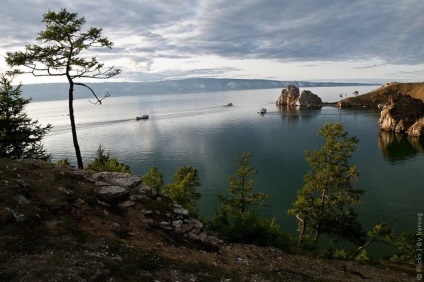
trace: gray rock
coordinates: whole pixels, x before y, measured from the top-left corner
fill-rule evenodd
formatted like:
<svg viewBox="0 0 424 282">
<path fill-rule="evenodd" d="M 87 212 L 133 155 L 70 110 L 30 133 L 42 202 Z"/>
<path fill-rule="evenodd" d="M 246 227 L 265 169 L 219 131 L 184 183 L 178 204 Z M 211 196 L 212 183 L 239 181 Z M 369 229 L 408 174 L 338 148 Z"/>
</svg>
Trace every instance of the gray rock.
<svg viewBox="0 0 424 282">
<path fill-rule="evenodd" d="M 31 201 L 24 196 L 22 195 L 16 195 L 12 197 L 20 204 L 27 204 Z"/>
<path fill-rule="evenodd" d="M 136 205 L 135 204 L 135 202 L 131 200 L 126 200 L 128 201 L 121 202 L 119 205 L 120 207 L 125 208 L 132 206 Z"/>
<path fill-rule="evenodd" d="M 129 193 L 128 189 L 124 187 L 120 186 L 110 185 L 112 186 L 104 186 L 98 187 L 95 189 L 95 193 L 102 199 L 107 202 L 124 199 L 126 197 L 128 197 Z"/>
<path fill-rule="evenodd" d="M 73 191 L 68 189 L 64 187 L 59 187 L 58 190 L 68 195 L 72 195 L 74 193 Z"/>
<path fill-rule="evenodd" d="M 140 184 L 141 183 L 141 179 L 137 176 L 125 173 L 111 172 L 99 172 L 101 173 L 96 173 L 91 177 L 97 181 L 101 181 L 109 183 L 114 185 L 121 186 L 128 188 L 133 188 Z"/>
<path fill-rule="evenodd" d="M 17 222 L 23 222 L 27 220 L 27 217 L 24 215 L 18 212 L 13 209 L 6 207 L 5 209 L 11 213 L 14 217 Z"/>
</svg>

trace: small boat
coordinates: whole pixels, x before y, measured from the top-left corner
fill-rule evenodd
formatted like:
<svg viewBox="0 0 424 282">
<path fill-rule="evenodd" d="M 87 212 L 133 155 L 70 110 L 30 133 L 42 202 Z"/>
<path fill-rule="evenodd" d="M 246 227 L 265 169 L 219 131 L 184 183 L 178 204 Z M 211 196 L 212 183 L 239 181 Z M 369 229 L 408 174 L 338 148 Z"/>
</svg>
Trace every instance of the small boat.
<svg viewBox="0 0 424 282">
<path fill-rule="evenodd" d="M 265 114 L 267 111 L 267 109 L 265 108 L 263 108 L 257 113 L 261 114 Z"/>
<path fill-rule="evenodd" d="M 227 106 L 229 107 L 233 106 L 233 103 L 228 103 Z"/>
<path fill-rule="evenodd" d="M 144 120 L 149 119 L 149 115 L 144 115 L 140 117 L 136 117 L 136 120 Z"/>
</svg>

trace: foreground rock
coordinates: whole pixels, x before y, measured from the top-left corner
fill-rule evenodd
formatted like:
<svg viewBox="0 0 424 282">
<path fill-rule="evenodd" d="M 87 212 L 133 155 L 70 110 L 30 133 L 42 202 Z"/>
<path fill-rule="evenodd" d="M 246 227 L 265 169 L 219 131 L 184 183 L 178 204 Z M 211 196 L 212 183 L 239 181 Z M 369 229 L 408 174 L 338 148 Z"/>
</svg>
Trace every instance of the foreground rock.
<svg viewBox="0 0 424 282">
<path fill-rule="evenodd" d="M 102 205 L 110 207 L 117 206 L 125 209 L 133 206 L 140 202 L 146 201 L 163 202 L 168 209 L 164 209 L 162 204 L 161 209 L 143 209 L 142 213 L 146 219 L 145 221 L 151 224 L 167 230 L 171 230 L 191 240 L 197 240 L 209 244 L 216 245 L 220 243 L 218 239 L 207 235 L 203 225 L 199 220 L 190 217 L 188 210 L 173 202 L 169 197 L 160 194 L 156 191 L 143 183 L 139 177 L 130 174 L 114 172 L 105 172 L 90 174 L 84 171 L 83 175 L 86 179 L 93 182 L 97 186 L 94 190 L 98 198 L 97 202 Z"/>
<path fill-rule="evenodd" d="M 390 98 L 383 108 L 380 115 L 379 124 L 381 130 L 405 133 L 415 136 L 422 136 L 424 123 L 421 119 L 424 115 L 424 103 L 422 100 L 413 98 L 409 95 L 397 94 Z"/>
<path fill-rule="evenodd" d="M 294 85 L 289 85 L 281 91 L 281 95 L 278 98 L 276 102 L 277 105 L 302 106 L 321 106 L 322 102 L 321 98 L 317 95 L 308 90 L 304 90 L 299 94 L 299 88 Z"/>
</svg>

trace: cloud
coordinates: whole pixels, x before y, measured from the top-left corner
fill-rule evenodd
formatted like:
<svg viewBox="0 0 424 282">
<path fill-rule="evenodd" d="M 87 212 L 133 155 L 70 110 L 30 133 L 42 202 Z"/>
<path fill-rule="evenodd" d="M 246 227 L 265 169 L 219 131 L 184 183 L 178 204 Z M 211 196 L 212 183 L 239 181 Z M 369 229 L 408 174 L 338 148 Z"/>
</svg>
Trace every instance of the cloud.
<svg viewBox="0 0 424 282">
<path fill-rule="evenodd" d="M 3 23 L 0 27 L 0 55 L 4 55 L 6 51 L 17 49 L 34 42 L 38 32 L 43 29 L 42 15 L 50 9 L 58 11 L 62 7 L 85 18 L 88 26 L 102 27 L 104 35 L 116 44 L 109 52 L 95 51 L 108 61 L 124 57 L 140 67 L 142 71 L 155 72 L 159 61 L 169 59 L 172 63 L 178 60 L 197 59 L 213 56 L 220 58 L 234 60 L 267 60 L 284 63 L 293 62 L 303 62 L 307 65 L 315 65 L 314 62 L 379 61 L 394 65 L 423 65 L 424 51 L 422 44 L 424 30 L 421 19 L 424 8 L 424 1 L 396 0 L 358 0 L 354 1 L 308 0 L 291 1 L 287 0 L 251 0 L 247 1 L 199 0 L 182 1 L 176 0 L 124 0 L 120 1 L 106 0 L 102 1 L 28 0 L 4 0 L 0 12 Z M 193 70 L 193 74 L 203 73 L 202 70 L 215 69 L 216 65 Z M 371 62 L 362 69 L 373 68 Z"/>
</svg>

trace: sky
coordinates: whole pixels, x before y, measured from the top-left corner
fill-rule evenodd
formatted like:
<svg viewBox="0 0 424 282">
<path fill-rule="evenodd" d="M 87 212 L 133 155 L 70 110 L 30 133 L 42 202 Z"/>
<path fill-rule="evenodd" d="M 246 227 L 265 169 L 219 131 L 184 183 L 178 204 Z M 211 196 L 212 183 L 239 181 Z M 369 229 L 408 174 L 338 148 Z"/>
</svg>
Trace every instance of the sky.
<svg viewBox="0 0 424 282">
<path fill-rule="evenodd" d="M 122 74 L 108 81 L 153 81 L 194 77 L 322 81 L 386 83 L 391 81 L 406 82 L 424 82 L 424 0 L 230 0 L 100 0 L 2 0 L 0 12 L 0 73 L 10 69 L 3 59 L 8 51 L 24 51 L 25 45 L 42 43 L 36 41 L 37 34 L 44 30 L 43 14 L 50 10 L 58 12 L 63 8 L 86 19 L 85 29 L 91 26 L 102 28 L 102 34 L 115 44 L 112 49 L 91 49 L 87 56 L 95 56 L 107 66 L 113 66 L 122 69 Z M 28 76 L 20 76 L 21 83 L 66 82 L 64 77 L 57 79 Z"/>
</svg>

